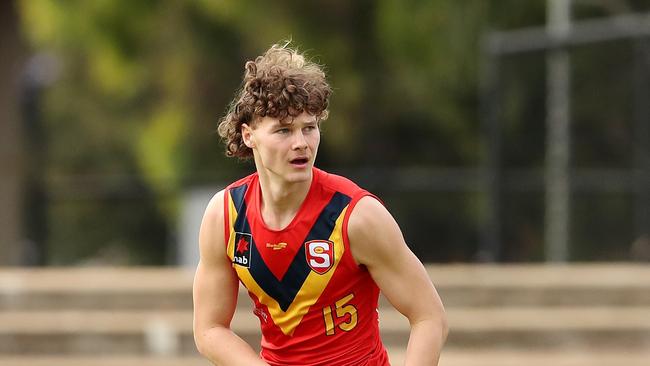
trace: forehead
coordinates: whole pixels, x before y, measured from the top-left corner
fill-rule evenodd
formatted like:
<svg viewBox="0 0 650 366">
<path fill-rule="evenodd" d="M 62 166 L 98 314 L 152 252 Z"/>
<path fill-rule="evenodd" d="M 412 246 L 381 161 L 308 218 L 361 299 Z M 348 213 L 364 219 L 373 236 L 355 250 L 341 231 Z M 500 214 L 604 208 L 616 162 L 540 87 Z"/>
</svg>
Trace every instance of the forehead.
<svg viewBox="0 0 650 366">
<path fill-rule="evenodd" d="M 295 124 L 302 124 L 317 123 L 318 121 L 316 117 L 306 112 L 304 112 L 298 116 L 294 117 L 290 116 L 282 120 L 276 118 L 268 117 L 263 117 L 257 121 L 257 127 L 264 127 L 283 126 Z"/>
</svg>

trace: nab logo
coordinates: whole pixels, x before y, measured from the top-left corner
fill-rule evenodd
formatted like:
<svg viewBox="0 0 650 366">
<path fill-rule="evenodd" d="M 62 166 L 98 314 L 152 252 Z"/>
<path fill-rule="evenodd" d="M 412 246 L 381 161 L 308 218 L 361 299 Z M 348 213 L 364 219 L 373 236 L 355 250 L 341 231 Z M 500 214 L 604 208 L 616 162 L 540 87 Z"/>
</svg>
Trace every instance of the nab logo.
<svg viewBox="0 0 650 366">
<path fill-rule="evenodd" d="M 251 248 L 252 242 L 252 238 L 251 234 L 245 233 L 236 232 L 235 241 L 235 250 L 233 258 L 233 263 L 243 266 L 250 269 Z"/>
<path fill-rule="evenodd" d="M 319 274 L 324 274 L 334 265 L 334 246 L 333 242 L 324 240 L 314 240 L 305 243 L 306 260 L 312 270 Z"/>
</svg>

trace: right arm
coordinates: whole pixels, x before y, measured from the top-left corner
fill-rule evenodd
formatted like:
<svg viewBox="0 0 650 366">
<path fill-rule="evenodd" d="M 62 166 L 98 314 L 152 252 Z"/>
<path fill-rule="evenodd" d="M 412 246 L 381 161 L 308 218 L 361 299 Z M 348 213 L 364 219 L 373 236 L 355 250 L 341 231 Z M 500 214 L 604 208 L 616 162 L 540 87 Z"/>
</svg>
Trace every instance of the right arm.
<svg viewBox="0 0 650 366">
<path fill-rule="evenodd" d="M 199 239 L 200 259 L 195 275 L 193 287 L 194 319 L 194 338 L 198 351 L 216 365 L 239 366 L 268 366 L 250 346 L 230 329 L 230 324 L 236 308 L 238 291 L 238 278 L 226 254 L 224 227 L 224 190 L 215 195 L 208 205 L 202 221 Z"/>
</svg>

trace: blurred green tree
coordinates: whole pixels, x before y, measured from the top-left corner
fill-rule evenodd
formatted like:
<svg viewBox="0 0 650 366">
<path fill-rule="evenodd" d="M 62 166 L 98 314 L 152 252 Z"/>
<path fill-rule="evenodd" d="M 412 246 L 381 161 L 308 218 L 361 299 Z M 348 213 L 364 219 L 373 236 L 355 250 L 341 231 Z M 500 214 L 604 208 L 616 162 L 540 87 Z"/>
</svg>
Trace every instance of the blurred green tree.
<svg viewBox="0 0 650 366">
<path fill-rule="evenodd" d="M 64 68 L 59 81 L 46 92 L 45 118 L 48 140 L 47 182 L 52 193 L 48 215 L 50 222 L 50 263 L 75 263 L 92 257 L 117 258 L 126 263 L 164 263 L 172 257 L 179 196 L 185 188 L 195 185 L 224 183 L 253 170 L 252 166 L 224 158 L 215 130 L 219 116 L 223 114 L 241 80 L 243 64 L 273 43 L 287 39 L 326 66 L 334 89 L 330 120 L 323 125 L 324 141 L 318 158 L 321 167 L 343 172 L 415 167 L 475 167 L 482 162 L 478 102 L 478 85 L 481 35 L 490 29 L 508 29 L 545 24 L 545 1 L 369 0 L 262 1 L 156 0 L 129 1 L 125 0 L 22 0 L 19 4 L 24 29 L 35 52 L 49 52 L 59 58 Z M 417 253 L 427 260 L 472 260 L 477 240 L 478 192 L 404 192 L 397 189 L 412 177 L 404 174 L 395 181 L 372 182 L 371 186 L 393 206 L 412 242 Z M 520 63 L 514 62 L 506 74 L 506 138 L 512 141 L 514 165 L 539 166 L 543 157 L 540 124 L 529 124 L 543 112 L 543 65 L 537 61 Z M 439 231 L 435 238 L 436 251 L 429 244 L 432 227 Z"/>
<path fill-rule="evenodd" d="M 461 1 L 316 1 L 308 3 L 284 0 L 269 4 L 263 1 L 71 1 L 41 0 L 20 2 L 24 28 L 35 50 L 51 52 L 60 58 L 65 68 L 58 83 L 47 92 L 48 168 L 53 196 L 49 214 L 51 231 L 49 243 L 52 263 L 67 263 L 117 250 L 131 255 L 134 263 L 162 263 L 169 255 L 179 195 L 186 185 L 227 181 L 252 169 L 224 158 L 215 133 L 216 123 L 240 82 L 243 61 L 282 39 L 293 38 L 295 44 L 327 66 L 335 91 L 330 122 L 324 124 L 324 145 L 319 159 L 322 167 L 349 171 L 367 166 L 388 169 L 399 166 L 475 166 L 480 160 L 478 145 L 477 88 L 480 33 L 491 21 L 514 26 L 538 20 L 541 0 L 526 6 L 510 0 L 511 14 L 495 11 L 495 2 Z M 444 247 L 453 248 L 455 242 L 465 242 L 475 219 L 475 195 L 461 194 L 447 204 L 464 208 L 454 216 L 434 212 L 447 234 L 438 239 Z M 410 235 L 417 237 L 432 218 L 396 204 L 396 214 L 411 223 Z M 452 258 L 471 257 L 472 247 L 467 245 Z M 435 194 L 411 198 L 433 205 Z M 391 187 L 378 186 L 379 193 L 390 195 Z"/>
</svg>

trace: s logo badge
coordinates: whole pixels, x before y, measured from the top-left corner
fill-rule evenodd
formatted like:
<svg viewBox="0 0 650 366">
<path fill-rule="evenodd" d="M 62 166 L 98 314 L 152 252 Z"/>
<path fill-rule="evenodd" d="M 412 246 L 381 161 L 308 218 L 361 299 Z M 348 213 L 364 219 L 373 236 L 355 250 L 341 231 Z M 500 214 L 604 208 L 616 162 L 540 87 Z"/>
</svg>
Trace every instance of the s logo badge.
<svg viewBox="0 0 650 366">
<path fill-rule="evenodd" d="M 312 270 L 319 274 L 324 274 L 334 265 L 334 243 L 326 240 L 313 240 L 305 243 L 305 249 L 306 259 L 308 264 Z"/>
</svg>

